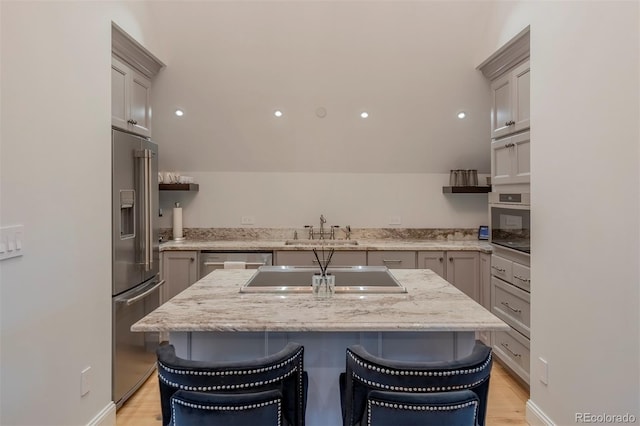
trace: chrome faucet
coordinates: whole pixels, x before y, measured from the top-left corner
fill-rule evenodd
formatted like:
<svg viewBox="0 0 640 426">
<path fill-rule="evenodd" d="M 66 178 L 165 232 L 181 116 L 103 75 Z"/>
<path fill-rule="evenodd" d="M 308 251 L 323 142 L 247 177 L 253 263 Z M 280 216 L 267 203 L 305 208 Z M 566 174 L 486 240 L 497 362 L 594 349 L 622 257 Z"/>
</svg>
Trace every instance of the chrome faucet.
<svg viewBox="0 0 640 426">
<path fill-rule="evenodd" d="M 324 224 L 327 222 L 325 217 L 321 213 L 320 220 L 320 239 L 324 239 Z"/>
</svg>

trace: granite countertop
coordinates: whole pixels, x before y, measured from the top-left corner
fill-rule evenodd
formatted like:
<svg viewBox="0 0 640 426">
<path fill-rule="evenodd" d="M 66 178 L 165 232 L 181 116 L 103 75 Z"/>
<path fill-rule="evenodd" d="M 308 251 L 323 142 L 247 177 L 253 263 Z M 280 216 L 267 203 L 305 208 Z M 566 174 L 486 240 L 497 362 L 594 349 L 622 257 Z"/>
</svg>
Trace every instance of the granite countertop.
<svg viewBox="0 0 640 426">
<path fill-rule="evenodd" d="M 329 298 L 317 298 L 311 293 L 295 294 L 239 293 L 239 288 L 256 272 L 251 270 L 217 270 L 202 279 L 133 325 L 131 331 L 144 332 L 224 331 L 255 332 L 273 331 L 288 332 L 313 331 L 318 332 L 367 331 L 456 331 L 509 330 L 508 325 L 433 272 L 426 269 L 397 269 L 390 272 L 409 292 L 405 294 L 336 294 Z"/>
<path fill-rule="evenodd" d="M 493 252 L 491 246 L 487 241 L 471 240 L 464 240 L 458 241 L 448 240 L 371 240 L 357 239 L 358 245 L 332 245 L 330 240 L 326 240 L 328 246 L 337 250 L 360 251 L 374 251 L 378 250 L 409 251 L 445 251 L 449 250 L 476 251 L 487 253 Z M 186 240 L 179 242 L 171 240 L 160 244 L 160 251 L 177 250 L 194 250 L 198 251 L 205 250 L 232 251 L 257 251 L 262 250 L 266 251 L 281 250 L 295 251 L 304 250 L 310 250 L 315 247 L 319 247 L 323 244 L 321 240 L 317 240 L 317 245 L 308 245 L 304 239 L 305 244 L 297 245 L 287 245 L 284 240 L 277 241 L 261 240 Z"/>
</svg>

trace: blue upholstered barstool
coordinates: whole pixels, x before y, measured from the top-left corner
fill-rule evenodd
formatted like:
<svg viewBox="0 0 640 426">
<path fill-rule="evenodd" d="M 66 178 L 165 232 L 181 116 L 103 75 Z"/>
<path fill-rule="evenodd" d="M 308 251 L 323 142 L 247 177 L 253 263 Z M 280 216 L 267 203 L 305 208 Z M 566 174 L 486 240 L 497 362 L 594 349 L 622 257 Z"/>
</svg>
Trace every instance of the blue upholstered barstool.
<svg viewBox="0 0 640 426">
<path fill-rule="evenodd" d="M 469 390 L 457 391 L 434 393 L 418 393 L 371 391 L 368 395 L 366 413 L 366 426 L 477 426 L 479 402 L 478 395 Z"/>
<path fill-rule="evenodd" d="M 223 394 L 245 398 L 245 394 L 275 390 L 282 394 L 282 425 L 304 426 L 306 404 L 307 380 L 303 367 L 304 347 L 297 343 L 289 343 L 286 347 L 277 353 L 258 359 L 234 362 L 192 361 L 177 357 L 173 345 L 162 345 L 157 350 L 158 370 L 163 426 L 170 425 L 171 415 L 171 397 L 179 390 Z"/>
<path fill-rule="evenodd" d="M 174 393 L 170 400 L 171 408 L 171 426 L 258 426 L 265 425 L 282 426 L 283 416 L 282 410 L 283 402 L 282 394 L 277 390 L 270 391 L 238 394 L 226 394 L 193 392 L 180 390 Z"/>
<path fill-rule="evenodd" d="M 347 350 L 346 372 L 341 374 L 340 383 L 343 422 L 345 426 L 366 425 L 366 410 L 369 393 L 373 391 L 383 391 L 400 392 L 406 394 L 444 392 L 467 390 L 474 392 L 479 399 L 477 422 L 479 426 L 484 426 L 485 420 L 490 374 L 492 363 L 492 353 L 490 348 L 477 340 L 471 354 L 461 359 L 449 361 L 397 361 L 374 356 L 359 345 L 350 346 Z"/>
</svg>

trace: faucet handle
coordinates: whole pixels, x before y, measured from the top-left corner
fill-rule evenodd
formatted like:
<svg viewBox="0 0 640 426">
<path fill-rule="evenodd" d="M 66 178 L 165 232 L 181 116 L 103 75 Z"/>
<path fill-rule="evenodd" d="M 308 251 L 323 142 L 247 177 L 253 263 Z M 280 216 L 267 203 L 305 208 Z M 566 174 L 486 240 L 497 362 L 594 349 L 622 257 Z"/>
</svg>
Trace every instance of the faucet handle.
<svg viewBox="0 0 640 426">
<path fill-rule="evenodd" d="M 309 229 L 308 234 L 308 239 L 313 239 L 314 233 L 313 229 L 313 225 L 304 225 L 304 228 L 308 228 Z"/>
</svg>

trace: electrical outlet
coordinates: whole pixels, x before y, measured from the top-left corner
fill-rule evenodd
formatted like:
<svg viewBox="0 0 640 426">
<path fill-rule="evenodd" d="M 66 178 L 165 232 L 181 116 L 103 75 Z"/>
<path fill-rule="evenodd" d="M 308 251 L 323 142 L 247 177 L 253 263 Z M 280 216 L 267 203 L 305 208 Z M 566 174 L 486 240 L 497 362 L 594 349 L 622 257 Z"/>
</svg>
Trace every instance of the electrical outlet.
<svg viewBox="0 0 640 426">
<path fill-rule="evenodd" d="M 81 397 L 84 396 L 90 392 L 91 376 L 91 367 L 88 367 L 81 371 Z"/>
<path fill-rule="evenodd" d="M 389 225 L 400 225 L 401 223 L 401 217 L 399 216 L 390 216 L 389 219 Z"/>
<path fill-rule="evenodd" d="M 241 219 L 241 224 L 246 225 L 251 225 L 255 224 L 255 217 L 251 216 L 242 216 Z"/>
<path fill-rule="evenodd" d="M 548 385 L 549 375 L 548 366 L 548 362 L 544 359 L 541 357 L 539 357 L 539 367 L 540 375 L 539 379 L 542 384 Z"/>
<path fill-rule="evenodd" d="M 24 251 L 23 243 L 24 241 L 24 225 L 17 225 L 15 226 L 9 226 L 0 228 L 0 260 L 2 260 L 14 257 L 22 256 Z"/>
</svg>

